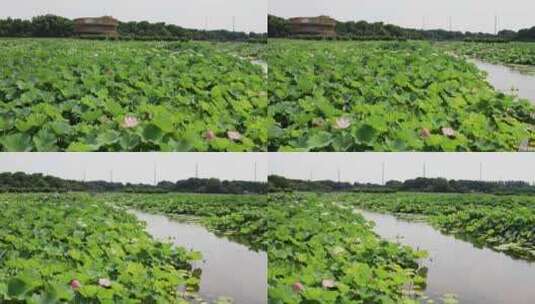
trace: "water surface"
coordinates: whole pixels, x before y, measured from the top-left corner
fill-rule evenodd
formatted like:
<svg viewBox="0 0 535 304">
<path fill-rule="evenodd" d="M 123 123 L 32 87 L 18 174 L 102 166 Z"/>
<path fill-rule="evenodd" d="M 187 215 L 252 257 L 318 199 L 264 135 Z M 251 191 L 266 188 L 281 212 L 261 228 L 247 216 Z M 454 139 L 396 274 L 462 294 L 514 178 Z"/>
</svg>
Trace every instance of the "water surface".
<svg viewBox="0 0 535 304">
<path fill-rule="evenodd" d="M 429 254 L 429 259 L 423 262 L 428 268 L 426 295 L 440 303 L 440 299 L 446 294 L 457 294 L 460 303 L 475 304 L 535 304 L 535 263 L 530 263 L 520 260 L 515 260 L 505 254 L 486 249 L 476 248 L 472 244 L 441 233 L 426 223 L 420 222 L 411 222 L 389 215 L 357 210 L 363 216 L 376 224 L 374 231 L 384 239 L 398 241 L 413 248 L 426 250 Z"/>
<path fill-rule="evenodd" d="M 247 247 L 224 238 L 220 238 L 199 225 L 192 223 L 183 223 L 171 220 L 167 216 L 149 214 L 137 211 L 132 211 L 140 220 L 147 223 L 147 232 L 157 239 L 164 241 L 170 241 L 175 245 L 202 252 L 203 261 L 196 263 L 194 267 L 202 269 L 201 281 L 199 293 L 203 300 L 211 302 L 221 297 L 230 297 L 238 304 L 267 304 L 267 254 L 255 252 Z"/>
<path fill-rule="evenodd" d="M 468 61 L 477 65 L 479 69 L 488 73 L 487 80 L 493 87 L 502 92 L 508 94 L 515 94 L 522 98 L 530 100 L 531 102 L 535 104 L 535 67 L 527 66 L 507 66 L 494 64 L 475 59 L 469 59 Z"/>
</svg>

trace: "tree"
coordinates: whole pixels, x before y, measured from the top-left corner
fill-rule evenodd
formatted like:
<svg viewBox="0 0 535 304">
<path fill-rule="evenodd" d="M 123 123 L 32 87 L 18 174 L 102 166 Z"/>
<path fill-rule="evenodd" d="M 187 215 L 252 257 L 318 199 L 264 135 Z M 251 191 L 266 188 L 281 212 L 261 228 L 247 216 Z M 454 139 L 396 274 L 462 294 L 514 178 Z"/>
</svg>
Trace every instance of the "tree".
<svg viewBox="0 0 535 304">
<path fill-rule="evenodd" d="M 51 15 L 46 15 L 42 16 L 37 16 L 32 18 L 32 32 L 33 36 L 38 37 L 71 37 L 74 33 L 74 22 L 68 19 L 59 16 Z"/>
<path fill-rule="evenodd" d="M 269 37 L 273 37 L 277 38 L 286 37 L 290 36 L 290 25 L 289 23 L 286 19 L 278 17 L 272 15 L 268 15 L 268 33 Z"/>
</svg>

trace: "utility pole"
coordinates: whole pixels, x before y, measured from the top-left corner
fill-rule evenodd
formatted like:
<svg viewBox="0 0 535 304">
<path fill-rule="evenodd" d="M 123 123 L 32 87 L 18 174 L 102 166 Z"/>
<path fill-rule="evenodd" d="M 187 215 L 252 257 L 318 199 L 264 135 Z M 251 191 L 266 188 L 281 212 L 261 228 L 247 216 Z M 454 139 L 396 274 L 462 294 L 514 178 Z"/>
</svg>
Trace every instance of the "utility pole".
<svg viewBox="0 0 535 304">
<path fill-rule="evenodd" d="M 110 183 L 113 183 L 113 170 L 114 169 L 110 170 Z"/>
<path fill-rule="evenodd" d="M 154 163 L 154 178 L 153 176 L 154 180 L 154 186 L 156 186 L 158 182 L 157 177 L 157 166 L 155 161 Z"/>
<path fill-rule="evenodd" d="M 257 182 L 257 163 L 255 160 L 254 165 L 254 181 Z"/>
<path fill-rule="evenodd" d="M 479 173 L 479 180 L 482 181 L 483 179 L 483 166 L 482 162 L 480 162 Z"/>
<path fill-rule="evenodd" d="M 424 161 L 423 166 L 423 177 L 426 178 L 427 176 L 427 171 L 426 164 Z"/>
<path fill-rule="evenodd" d="M 86 182 L 86 170 L 84 167 L 83 178 L 83 182 Z"/>
<path fill-rule="evenodd" d="M 339 167 L 337 170 L 338 179 L 338 183 L 342 182 L 341 181 L 341 172 Z"/>
<path fill-rule="evenodd" d="M 309 181 L 312 181 L 313 179 L 313 172 L 311 168 L 310 173 Z"/>
<path fill-rule="evenodd" d="M 449 31 L 452 32 L 453 31 L 452 26 L 452 18 L 450 15 L 449 20 Z"/>
<path fill-rule="evenodd" d="M 236 32 L 236 16 L 233 16 L 232 18 L 233 28 L 233 32 Z"/>
<path fill-rule="evenodd" d="M 385 185 L 385 162 L 383 162 L 382 165 L 382 185 Z"/>
<path fill-rule="evenodd" d="M 426 18 L 424 15 L 422 18 L 422 31 L 426 29 Z"/>
<path fill-rule="evenodd" d="M 496 14 L 494 17 L 494 30 L 496 36 L 498 33 L 498 17 Z"/>
<path fill-rule="evenodd" d="M 196 163 L 195 168 L 195 178 L 197 178 L 198 180 L 199 176 L 199 168 L 198 163 Z"/>
<path fill-rule="evenodd" d="M 206 15 L 205 20 L 205 31 L 208 31 L 208 18 Z"/>
</svg>

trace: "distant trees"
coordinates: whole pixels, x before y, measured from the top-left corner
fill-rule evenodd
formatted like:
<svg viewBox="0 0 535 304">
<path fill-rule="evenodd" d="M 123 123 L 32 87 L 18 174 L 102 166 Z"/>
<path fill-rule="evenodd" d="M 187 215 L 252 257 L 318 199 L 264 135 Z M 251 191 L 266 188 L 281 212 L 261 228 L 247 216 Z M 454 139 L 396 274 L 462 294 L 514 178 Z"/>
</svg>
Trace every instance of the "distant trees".
<svg viewBox="0 0 535 304">
<path fill-rule="evenodd" d="M 0 36 L 5 37 L 30 37 L 33 33 L 32 25 L 31 21 L 19 19 L 6 18 L 8 19 L 0 19 Z"/>
<path fill-rule="evenodd" d="M 364 185 L 354 184 L 342 182 L 337 182 L 328 180 L 320 181 L 309 181 L 290 179 L 281 176 L 271 175 L 268 179 L 268 186 L 269 192 L 290 191 L 320 192 L 350 191 L 353 191 L 357 185 L 362 187 L 371 186 L 376 187 L 376 185 Z"/>
<path fill-rule="evenodd" d="M 162 22 L 152 23 L 145 21 L 133 22 L 120 22 L 118 28 L 120 38 L 138 40 L 204 40 L 227 41 L 238 41 L 265 42 L 267 38 L 267 34 L 236 32 L 225 30 L 216 30 L 210 31 L 191 29 L 187 29 L 176 25 L 168 24 Z M 15 19 L 10 18 L 4 19 L 0 19 L 0 37 L 72 37 L 76 36 L 74 22 L 64 17 L 52 15 L 35 16 L 31 20 Z"/>
<path fill-rule="evenodd" d="M 524 29 L 517 32 L 509 30 L 503 30 L 497 35 L 486 33 L 479 33 L 455 31 L 449 31 L 440 29 L 426 30 L 405 28 L 398 26 L 381 22 L 370 23 L 365 21 L 350 21 L 348 22 L 337 22 L 336 31 L 340 39 L 344 40 L 348 39 L 361 40 L 367 39 L 374 40 L 390 40 L 394 39 L 403 40 L 407 39 L 416 40 L 455 40 L 478 41 L 486 41 L 493 42 L 518 40 L 519 41 L 535 41 L 535 27 L 528 29 Z M 273 38 L 290 37 L 291 35 L 290 28 L 288 20 L 276 16 L 268 15 L 268 35 Z"/>
<path fill-rule="evenodd" d="M 502 30 L 498 32 L 498 37 L 502 38 L 503 39 L 510 40 L 515 40 L 513 39 L 517 38 L 517 32 L 516 32 L 512 30 Z"/>
<path fill-rule="evenodd" d="M 103 181 L 94 181 L 86 182 L 67 180 L 51 176 L 46 176 L 42 174 L 28 174 L 20 172 L 14 173 L 0 173 L 0 192 L 56 192 L 79 191 L 102 192 L 125 192 L 148 193 L 177 192 L 204 193 L 227 193 L 232 194 L 255 193 L 267 193 L 267 183 L 243 181 L 221 181 L 217 179 L 202 179 L 192 178 L 175 182 L 164 181 L 160 182 L 157 186 L 144 184 L 130 184 L 114 183 Z"/>
<path fill-rule="evenodd" d="M 288 37 L 290 34 L 290 27 L 289 23 L 286 19 L 271 15 L 268 15 L 268 29 L 269 37 L 279 38 L 284 37 Z"/>
<path fill-rule="evenodd" d="M 504 194 L 510 194 L 535 193 L 535 186 L 531 186 L 529 183 L 520 181 L 505 181 L 495 182 L 483 181 L 461 180 L 449 180 L 441 178 L 417 178 L 415 179 L 407 180 L 397 189 L 403 191 L 436 192 L 442 192 L 444 193 L 451 192 L 461 193 L 474 192 Z"/>
<path fill-rule="evenodd" d="M 74 33 L 74 22 L 68 19 L 59 16 L 51 15 L 35 16 L 30 20 L 14 19 L 10 18 L 4 19 L 0 19 L 0 36 L 5 37 L 71 37 Z"/>
<path fill-rule="evenodd" d="M 267 193 L 267 184 L 263 183 L 244 181 L 221 181 L 218 179 L 206 179 L 190 178 L 190 179 L 178 181 L 175 183 L 171 183 L 167 182 L 159 183 L 158 188 L 164 189 L 171 192 L 182 192 L 205 193 L 233 193 L 237 194 L 242 193 Z"/>
<path fill-rule="evenodd" d="M 231 41 L 247 41 L 250 39 L 257 39 L 266 38 L 265 35 L 252 33 L 235 32 L 224 30 L 215 30 L 209 31 L 189 29 L 174 25 L 161 22 L 157 23 L 150 23 L 146 21 L 137 22 L 134 21 L 130 22 L 120 22 L 118 29 L 120 36 L 133 38 L 140 37 L 149 37 L 174 38 L 184 40 L 208 40 Z"/>
<path fill-rule="evenodd" d="M 403 182 L 397 181 L 388 181 L 385 185 L 354 183 L 339 183 L 331 181 L 309 181 L 288 179 L 280 176 L 269 176 L 268 181 L 269 192 L 292 191 L 331 192 L 341 191 L 352 192 L 393 192 L 397 191 L 416 192 L 460 193 L 474 192 L 500 194 L 535 194 L 535 186 L 531 186 L 529 183 L 518 181 L 490 182 L 486 181 L 454 180 L 449 180 L 441 178 L 422 178 L 410 179 Z"/>
<path fill-rule="evenodd" d="M 32 24 L 32 36 L 39 37 L 71 37 L 74 33 L 74 22 L 68 19 L 59 16 L 51 15 L 46 15 L 42 16 L 33 17 L 31 22 Z"/>
<path fill-rule="evenodd" d="M 523 29 L 518 31 L 516 38 L 516 40 L 525 41 L 535 41 L 535 26 L 528 29 Z"/>
</svg>

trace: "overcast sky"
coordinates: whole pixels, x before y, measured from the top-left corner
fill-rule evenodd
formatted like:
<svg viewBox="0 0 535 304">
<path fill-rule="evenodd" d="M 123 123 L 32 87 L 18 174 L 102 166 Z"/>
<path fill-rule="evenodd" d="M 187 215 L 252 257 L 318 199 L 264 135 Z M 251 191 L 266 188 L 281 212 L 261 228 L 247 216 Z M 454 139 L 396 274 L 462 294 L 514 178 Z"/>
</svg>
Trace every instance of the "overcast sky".
<svg viewBox="0 0 535 304">
<path fill-rule="evenodd" d="M 50 13 L 71 18 L 86 16 L 94 16 L 111 15 L 122 21 L 140 21 L 145 20 L 153 22 L 164 22 L 190 28 L 204 29 L 207 25 L 208 29 L 224 29 L 233 30 L 233 16 L 236 16 L 236 30 L 248 32 L 267 32 L 267 0 L 89 0 L 17 0 L 13 1 L 3 0 L 0 10 L 0 18 L 10 17 L 23 18 L 31 18 L 32 16 Z"/>
<path fill-rule="evenodd" d="M 354 182 L 382 183 L 382 163 L 385 162 L 385 181 L 392 180 L 405 180 L 423 176 L 423 168 L 425 163 L 427 177 L 444 177 L 450 179 L 457 179 L 480 180 L 480 164 L 482 164 L 482 174 L 483 180 L 520 180 L 530 182 L 535 181 L 535 153 L 271 153 L 269 157 L 269 167 L 270 173 L 298 179 L 310 179 L 311 175 L 313 180 L 338 180 L 338 168 L 340 168 L 341 181 Z"/>
<path fill-rule="evenodd" d="M 480 32 L 478 31 L 494 33 L 494 15 L 498 16 L 499 29 L 507 28 L 515 30 L 535 26 L 535 19 L 533 15 L 535 11 L 535 0 L 511 0 L 507 1 L 499 0 L 269 0 L 269 8 L 270 14 L 286 17 L 301 16 L 314 16 L 326 14 L 342 21 L 359 20 L 374 21 L 383 21 L 405 27 L 422 29 L 425 17 L 425 29 L 438 28 L 449 29 L 449 17 L 452 17 L 453 30 Z"/>
<path fill-rule="evenodd" d="M 113 170 L 113 182 L 154 183 L 154 169 L 156 164 L 158 180 L 175 181 L 195 177 L 195 168 L 198 163 L 199 178 L 218 178 L 222 180 L 254 180 L 254 173 L 255 161 L 257 168 L 257 181 L 267 181 L 267 155 L 262 153 L 0 153 L 0 172 L 12 172 L 43 173 L 68 179 L 83 180 L 85 170 L 86 180 L 109 180 Z"/>
</svg>

